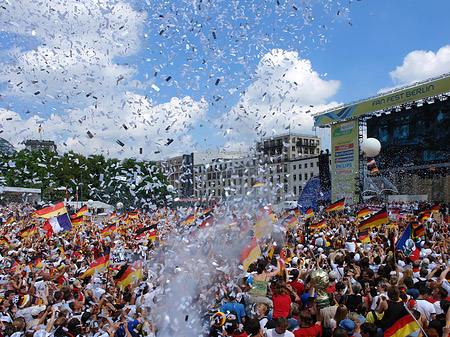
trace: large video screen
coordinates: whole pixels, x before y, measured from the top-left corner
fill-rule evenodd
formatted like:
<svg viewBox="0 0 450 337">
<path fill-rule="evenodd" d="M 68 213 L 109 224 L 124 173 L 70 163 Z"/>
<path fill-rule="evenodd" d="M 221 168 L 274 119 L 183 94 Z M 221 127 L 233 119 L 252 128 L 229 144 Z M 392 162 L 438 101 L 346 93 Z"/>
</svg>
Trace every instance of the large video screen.
<svg viewBox="0 0 450 337">
<path fill-rule="evenodd" d="M 381 144 L 381 151 L 376 160 L 379 168 L 384 169 L 388 169 L 392 167 L 404 167 L 435 164 L 450 161 L 450 102 L 446 101 L 431 104 L 426 103 L 422 106 L 391 113 L 392 114 L 372 118 L 367 121 L 367 135 L 379 140 Z"/>
</svg>

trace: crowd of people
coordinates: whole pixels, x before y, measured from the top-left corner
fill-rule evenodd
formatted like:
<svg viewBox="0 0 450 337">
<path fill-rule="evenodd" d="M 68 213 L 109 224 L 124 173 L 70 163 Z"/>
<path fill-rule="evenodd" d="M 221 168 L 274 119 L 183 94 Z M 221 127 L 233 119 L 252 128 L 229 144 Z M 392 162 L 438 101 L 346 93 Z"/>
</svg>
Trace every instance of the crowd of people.
<svg viewBox="0 0 450 337">
<path fill-rule="evenodd" d="M 360 205 L 337 212 L 318 211 L 308 219 L 292 210 L 276 214 L 264 206 L 271 220 L 262 222 L 270 228 L 255 236 L 256 228 L 261 222 L 258 211 L 217 206 L 208 210 L 198 208 L 174 210 L 163 208 L 142 212 L 103 214 L 81 213 L 82 221 L 61 232 L 49 232 L 49 219 L 38 217 L 34 205 L 5 203 L 0 210 L 3 223 L 0 228 L 0 311 L 1 336 L 92 336 L 96 337 L 183 336 L 384 336 L 448 336 L 450 331 L 450 285 L 447 280 L 450 275 L 448 219 L 445 208 L 434 209 L 423 223 L 423 230 L 413 244 L 420 253 L 413 258 L 409 251 L 395 247 L 409 223 L 417 220 L 421 212 L 433 209 L 432 205 L 409 204 L 383 205 Z M 368 206 L 374 213 L 386 206 L 392 210 L 389 222 L 369 229 L 369 238 L 362 238 L 358 229 L 358 210 Z"/>
</svg>

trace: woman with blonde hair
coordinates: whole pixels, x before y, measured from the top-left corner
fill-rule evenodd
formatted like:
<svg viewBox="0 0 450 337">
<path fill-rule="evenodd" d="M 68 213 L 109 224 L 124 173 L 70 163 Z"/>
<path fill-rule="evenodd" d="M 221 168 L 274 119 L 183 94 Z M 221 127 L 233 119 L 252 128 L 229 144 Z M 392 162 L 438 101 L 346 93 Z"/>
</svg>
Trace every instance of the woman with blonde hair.
<svg viewBox="0 0 450 337">
<path fill-rule="evenodd" d="M 347 316 L 349 311 L 348 312 L 348 308 L 343 304 L 342 304 L 337 307 L 336 312 L 334 316 L 334 318 L 330 319 L 329 326 L 331 330 L 334 330 L 339 325 L 342 320 L 346 319 Z"/>
</svg>

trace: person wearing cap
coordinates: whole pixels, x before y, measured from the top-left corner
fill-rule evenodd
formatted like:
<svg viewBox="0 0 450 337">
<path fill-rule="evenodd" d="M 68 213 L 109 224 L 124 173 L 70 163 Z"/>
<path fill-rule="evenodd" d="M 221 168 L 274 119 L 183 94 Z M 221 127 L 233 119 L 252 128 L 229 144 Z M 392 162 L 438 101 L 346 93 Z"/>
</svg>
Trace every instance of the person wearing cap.
<svg viewBox="0 0 450 337">
<path fill-rule="evenodd" d="M 328 293 L 333 293 L 335 292 L 335 288 L 337 281 L 337 272 L 335 271 L 330 271 L 328 275 L 329 277 L 329 284 L 327 290 Z"/>
<path fill-rule="evenodd" d="M 355 324 L 352 319 L 347 318 L 343 320 L 342 320 L 339 325 L 341 327 L 346 331 L 348 337 L 349 337 L 353 336 L 355 325 Z"/>
</svg>

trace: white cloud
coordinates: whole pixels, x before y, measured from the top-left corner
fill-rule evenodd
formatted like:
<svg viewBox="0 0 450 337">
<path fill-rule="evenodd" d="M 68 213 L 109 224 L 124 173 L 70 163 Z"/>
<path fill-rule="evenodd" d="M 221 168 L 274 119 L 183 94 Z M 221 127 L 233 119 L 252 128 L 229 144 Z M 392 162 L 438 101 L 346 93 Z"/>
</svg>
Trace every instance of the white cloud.
<svg viewBox="0 0 450 337">
<path fill-rule="evenodd" d="M 236 105 L 220 118 L 220 122 L 226 126 L 222 130 L 226 130 L 223 136 L 229 135 L 236 142 L 254 140 L 256 133 L 260 136 L 267 136 L 288 131 L 289 125 L 292 132 L 298 132 L 312 134 L 313 121 L 312 113 L 325 110 L 337 103 L 326 104 L 327 100 L 336 93 L 340 85 L 340 81 L 328 80 L 323 80 L 317 72 L 313 70 L 309 60 L 299 58 L 297 52 L 290 52 L 279 50 L 273 50 L 264 56 L 259 63 L 253 83 L 249 86 Z"/>
<path fill-rule="evenodd" d="M 432 51 L 416 50 L 411 52 L 405 57 L 401 66 L 397 66 L 395 70 L 389 73 L 392 79 L 396 83 L 407 84 L 433 77 L 441 75 L 450 71 L 450 44 L 442 47 L 435 53 Z"/>
<path fill-rule="evenodd" d="M 1 110 L 0 125 L 4 131 L 1 136 L 8 140 L 17 148 L 23 147 L 22 142 L 26 139 L 39 139 L 38 129 L 41 124 L 44 138 L 55 140 L 59 150 L 64 152 L 71 150 L 85 155 L 92 154 L 103 154 L 107 156 L 121 158 L 132 156 L 139 157 L 139 148 L 143 149 L 142 158 L 148 159 L 166 157 L 191 152 L 194 144 L 191 136 L 185 133 L 205 117 L 207 106 L 205 101 L 197 102 L 188 97 L 182 99 L 172 98 L 170 102 L 153 106 L 151 101 L 144 97 L 133 93 L 126 93 L 116 98 L 118 102 L 124 102 L 120 110 L 114 112 L 106 113 L 92 106 L 82 109 L 74 109 L 68 115 L 53 114 L 45 119 L 33 114 L 29 119 L 23 118 L 16 112 L 9 110 Z M 107 105 L 116 105 L 115 101 L 107 102 Z M 173 139 L 173 144 L 167 145 L 168 139 Z M 118 144 L 117 140 L 125 144 L 124 148 Z M 88 137 L 88 131 L 92 134 L 93 138 Z M 46 136 L 51 133 L 51 137 Z"/>
</svg>

